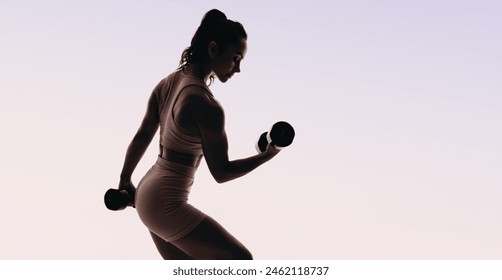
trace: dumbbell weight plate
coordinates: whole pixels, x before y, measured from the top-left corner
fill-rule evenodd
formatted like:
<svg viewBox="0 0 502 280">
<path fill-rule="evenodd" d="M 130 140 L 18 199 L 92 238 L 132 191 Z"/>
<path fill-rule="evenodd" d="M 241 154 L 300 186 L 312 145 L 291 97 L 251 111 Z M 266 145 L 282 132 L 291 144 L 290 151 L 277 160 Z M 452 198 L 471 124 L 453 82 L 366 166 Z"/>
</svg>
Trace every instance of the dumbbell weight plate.
<svg viewBox="0 0 502 280">
<path fill-rule="evenodd" d="M 105 204 L 108 209 L 116 211 L 125 209 L 129 204 L 130 200 L 128 193 L 124 190 L 120 191 L 116 189 L 110 189 L 105 193 L 104 200 Z"/>
<path fill-rule="evenodd" d="M 281 121 L 274 124 L 267 135 L 267 141 L 273 144 L 276 148 L 280 149 L 289 146 L 293 141 L 295 134 L 293 127 L 289 123 Z"/>
<path fill-rule="evenodd" d="M 264 132 L 260 137 L 256 144 L 256 149 L 258 153 L 264 152 L 265 151 L 268 144 L 267 137 L 268 132 Z"/>
</svg>

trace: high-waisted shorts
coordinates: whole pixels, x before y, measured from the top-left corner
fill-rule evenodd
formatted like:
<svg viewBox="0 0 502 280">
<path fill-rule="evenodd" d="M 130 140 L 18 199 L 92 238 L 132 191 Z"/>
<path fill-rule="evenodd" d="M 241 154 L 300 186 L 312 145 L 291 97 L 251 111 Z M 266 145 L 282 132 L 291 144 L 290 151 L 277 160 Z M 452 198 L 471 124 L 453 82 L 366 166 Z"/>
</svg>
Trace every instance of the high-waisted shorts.
<svg viewBox="0 0 502 280">
<path fill-rule="evenodd" d="M 135 206 L 141 220 L 151 232 L 169 242 L 179 239 L 185 236 L 198 226 L 206 216 L 205 214 L 188 203 L 188 196 L 194 181 L 194 175 L 197 168 L 166 160 L 158 156 L 157 161 L 142 179 L 138 185 L 135 200 Z"/>
</svg>

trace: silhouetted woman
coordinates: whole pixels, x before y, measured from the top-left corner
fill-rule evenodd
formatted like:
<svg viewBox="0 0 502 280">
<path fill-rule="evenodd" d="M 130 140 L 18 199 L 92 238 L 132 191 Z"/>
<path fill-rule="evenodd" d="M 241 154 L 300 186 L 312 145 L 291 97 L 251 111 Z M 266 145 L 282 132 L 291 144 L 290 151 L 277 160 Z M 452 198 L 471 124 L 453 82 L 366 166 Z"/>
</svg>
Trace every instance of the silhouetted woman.
<svg viewBox="0 0 502 280">
<path fill-rule="evenodd" d="M 215 9 L 206 13 L 189 46 L 182 54 L 179 68 L 159 83 L 151 94 L 143 121 L 128 148 L 120 179 L 119 189 L 135 194 L 135 206 L 141 220 L 148 228 L 159 252 L 164 259 L 253 259 L 249 250 L 212 218 L 187 203 L 190 189 L 194 181 L 194 175 L 203 155 L 211 174 L 219 184 L 243 176 L 274 157 L 280 151 L 269 145 L 265 152 L 247 158 L 229 161 L 224 111 L 207 86 L 217 77 L 223 84 L 235 74 L 240 72 L 240 64 L 246 53 L 247 35 L 242 25 L 226 18 L 225 14 Z M 156 162 L 139 183 L 137 191 L 131 181 L 131 175 L 153 138 L 160 126 L 160 153 Z"/>
</svg>

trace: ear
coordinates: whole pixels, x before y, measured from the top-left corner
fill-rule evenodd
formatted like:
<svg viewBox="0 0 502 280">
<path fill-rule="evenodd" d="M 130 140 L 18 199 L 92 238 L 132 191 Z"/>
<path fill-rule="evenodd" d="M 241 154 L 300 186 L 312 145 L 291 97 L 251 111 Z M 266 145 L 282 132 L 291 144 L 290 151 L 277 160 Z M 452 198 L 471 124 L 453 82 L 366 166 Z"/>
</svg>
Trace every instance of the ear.
<svg viewBox="0 0 502 280">
<path fill-rule="evenodd" d="M 208 45 L 208 52 L 209 58 L 214 58 L 218 53 L 218 47 L 216 42 L 215 41 L 211 41 Z"/>
</svg>

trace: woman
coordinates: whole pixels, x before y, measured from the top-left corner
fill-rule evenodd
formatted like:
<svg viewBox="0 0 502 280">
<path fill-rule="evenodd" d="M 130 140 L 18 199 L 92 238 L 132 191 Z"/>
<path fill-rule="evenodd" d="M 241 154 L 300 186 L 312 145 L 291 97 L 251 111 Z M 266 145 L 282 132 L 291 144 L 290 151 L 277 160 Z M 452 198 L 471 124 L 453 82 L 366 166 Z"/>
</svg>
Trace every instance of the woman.
<svg viewBox="0 0 502 280">
<path fill-rule="evenodd" d="M 230 161 L 228 155 L 228 144 L 224 126 L 225 121 L 223 109 L 207 86 L 208 78 L 212 84 L 215 75 L 223 84 L 240 71 L 240 64 L 246 53 L 247 34 L 241 24 L 227 19 L 223 13 L 215 9 L 206 13 L 188 48 L 183 51 L 179 68 L 159 83 L 155 88 L 149 99 L 146 113 L 139 129 L 128 148 L 120 179 L 119 188 L 135 195 L 135 206 L 140 218 L 149 230 L 158 250 L 164 259 L 253 259 L 249 250 L 212 218 L 187 203 L 189 192 L 194 180 L 194 174 L 203 155 L 212 176 L 219 184 L 243 176 L 274 157 L 280 151 L 269 144 L 265 152 L 243 159 Z M 160 153 L 156 162 L 139 183 L 137 191 L 131 181 L 131 175 L 160 126 Z"/>
</svg>

